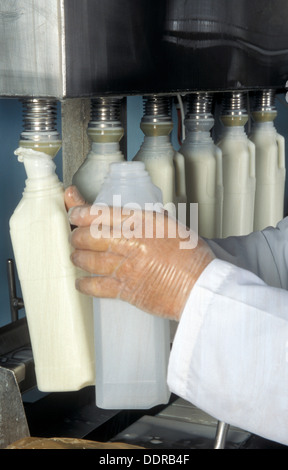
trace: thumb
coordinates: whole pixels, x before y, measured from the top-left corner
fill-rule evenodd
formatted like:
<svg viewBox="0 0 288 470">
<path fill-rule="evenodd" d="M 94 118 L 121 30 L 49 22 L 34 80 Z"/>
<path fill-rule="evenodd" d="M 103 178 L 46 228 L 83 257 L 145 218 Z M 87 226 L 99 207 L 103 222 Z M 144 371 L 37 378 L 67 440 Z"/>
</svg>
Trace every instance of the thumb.
<svg viewBox="0 0 288 470">
<path fill-rule="evenodd" d="M 64 193 L 64 200 L 67 211 L 71 208 L 77 206 L 86 204 L 85 200 L 76 187 L 72 185 L 68 187 L 67 188 Z"/>
</svg>

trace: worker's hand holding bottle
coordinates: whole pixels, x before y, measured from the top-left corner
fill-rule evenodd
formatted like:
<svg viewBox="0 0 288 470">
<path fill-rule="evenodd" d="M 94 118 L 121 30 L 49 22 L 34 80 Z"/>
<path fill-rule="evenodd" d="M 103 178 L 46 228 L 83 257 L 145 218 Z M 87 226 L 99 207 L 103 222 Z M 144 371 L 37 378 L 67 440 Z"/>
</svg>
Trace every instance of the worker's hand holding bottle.
<svg viewBox="0 0 288 470">
<path fill-rule="evenodd" d="M 195 283 L 202 272 L 214 258 L 213 254 L 207 244 L 195 234 L 182 226 L 175 220 L 165 214 L 137 210 L 130 212 L 126 209 L 86 205 L 75 187 L 71 186 L 65 190 L 65 203 L 69 212 L 70 224 L 78 227 L 73 230 L 71 237 L 71 243 L 75 250 L 72 255 L 72 260 L 75 265 L 90 273 L 95 275 L 78 279 L 76 286 L 82 293 L 96 297 L 117 298 L 124 300 L 147 312 L 170 319 L 179 320 L 186 302 Z"/>
</svg>

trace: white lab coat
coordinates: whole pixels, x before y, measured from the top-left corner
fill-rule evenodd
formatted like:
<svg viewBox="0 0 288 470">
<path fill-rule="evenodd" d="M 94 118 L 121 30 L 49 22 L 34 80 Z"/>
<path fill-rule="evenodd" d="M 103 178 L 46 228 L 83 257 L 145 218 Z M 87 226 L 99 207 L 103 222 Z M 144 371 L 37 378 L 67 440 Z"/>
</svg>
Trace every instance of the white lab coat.
<svg viewBox="0 0 288 470">
<path fill-rule="evenodd" d="M 288 234 L 288 217 L 275 227 L 243 237 L 232 237 L 208 242 L 217 257 L 204 271 L 193 288 L 184 310 L 174 340 L 168 368 L 168 384 L 171 391 L 220 420 L 271 440 L 288 445 Z"/>
</svg>

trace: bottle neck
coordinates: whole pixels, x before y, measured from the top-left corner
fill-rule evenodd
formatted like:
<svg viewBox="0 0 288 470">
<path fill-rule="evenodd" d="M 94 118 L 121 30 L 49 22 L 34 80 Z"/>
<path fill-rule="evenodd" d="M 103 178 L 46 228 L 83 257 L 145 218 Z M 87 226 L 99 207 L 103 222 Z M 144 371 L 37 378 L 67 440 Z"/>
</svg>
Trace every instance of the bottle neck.
<svg viewBox="0 0 288 470">
<path fill-rule="evenodd" d="M 24 164 L 27 177 L 24 191 L 27 193 L 32 192 L 45 190 L 58 189 L 62 184 L 59 180 L 57 175 L 55 172 L 56 166 L 51 156 L 43 152 L 36 151 L 30 148 L 20 147 L 14 151 L 14 154 L 18 156 L 18 161 Z"/>
<path fill-rule="evenodd" d="M 45 194 L 49 194 L 56 193 L 63 190 L 63 184 L 59 180 L 56 174 L 41 178 L 27 178 L 25 182 L 24 194 L 28 196 L 38 195 L 41 193 Z"/>
<path fill-rule="evenodd" d="M 188 131 L 186 135 L 185 142 L 183 143 L 196 143 L 200 145 L 203 144 L 207 145 L 209 142 L 209 144 L 213 143 L 213 141 L 209 131 L 198 130 L 196 131 Z"/>
<path fill-rule="evenodd" d="M 187 133 L 194 132 L 192 133 L 201 132 L 206 132 L 209 134 L 214 125 L 214 118 L 210 114 L 208 115 L 189 115 L 185 120 L 185 127 L 187 131 Z"/>
<path fill-rule="evenodd" d="M 90 155 L 97 154 L 102 155 L 106 155 L 120 152 L 120 146 L 119 142 L 92 142 L 91 150 Z"/>
<path fill-rule="evenodd" d="M 147 171 L 143 162 L 131 161 L 126 161 L 118 163 L 116 162 L 111 164 L 110 167 L 109 176 L 113 179 L 133 179 L 136 177 L 144 177 L 149 176 Z"/>
<path fill-rule="evenodd" d="M 273 121 L 264 121 L 262 122 L 254 122 L 252 125 L 252 131 L 262 131 L 266 133 L 273 134 L 273 136 L 276 132 L 276 129 Z"/>
<path fill-rule="evenodd" d="M 242 126 L 224 126 L 223 131 L 223 138 L 237 138 L 241 139 L 245 138 L 246 139 L 247 137 L 244 126 L 240 125 Z"/>
<path fill-rule="evenodd" d="M 160 147 L 168 147 L 170 148 L 172 144 L 171 143 L 170 136 L 146 136 L 145 134 L 144 138 L 143 143 L 144 146 L 155 147 L 159 148 Z"/>
</svg>

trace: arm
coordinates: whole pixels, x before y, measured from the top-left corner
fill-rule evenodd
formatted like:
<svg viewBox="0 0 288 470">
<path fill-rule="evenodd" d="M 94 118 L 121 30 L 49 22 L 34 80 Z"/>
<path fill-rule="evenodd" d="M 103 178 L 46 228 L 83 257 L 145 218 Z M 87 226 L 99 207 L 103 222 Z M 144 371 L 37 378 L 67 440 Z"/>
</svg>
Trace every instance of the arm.
<svg viewBox="0 0 288 470">
<path fill-rule="evenodd" d="M 84 293 L 100 297 L 119 297 L 119 291 L 125 300 L 133 301 L 151 313 L 180 321 L 175 338 L 169 364 L 168 383 L 171 391 L 195 404 L 218 419 L 288 445 L 288 322 L 287 318 L 288 292 L 282 289 L 269 286 L 253 273 L 237 266 L 241 259 L 235 238 L 229 250 L 218 245 L 230 258 L 230 263 L 213 257 L 205 242 L 190 250 L 179 250 L 179 241 L 163 237 L 157 240 L 139 240 L 136 244 L 124 239 L 117 240 L 91 236 L 92 223 L 95 217 L 88 207 L 79 208 L 70 212 L 70 222 L 79 227 L 72 233 L 71 242 L 75 249 L 73 260 L 76 265 L 92 273 L 100 275 L 78 280 L 78 288 Z M 267 229 L 261 243 L 253 239 L 255 254 L 251 250 L 252 263 L 243 248 L 249 248 L 248 236 L 241 248 L 246 260 L 256 271 L 260 272 L 258 266 L 263 266 L 262 257 L 267 255 L 274 273 L 279 272 L 278 283 L 285 284 L 285 264 L 287 260 L 285 242 L 287 220 L 276 229 Z M 153 276 L 157 278 L 152 284 L 149 271 L 146 285 L 142 280 L 147 265 L 153 268 Z M 66 192 L 67 209 L 73 206 L 74 197 Z M 261 272 L 267 273 L 267 269 L 261 268 Z M 119 260 L 122 269 L 118 270 Z"/>
<path fill-rule="evenodd" d="M 254 232 L 246 236 L 236 237 L 229 237 L 224 239 L 206 240 L 212 250 L 217 258 L 223 260 L 250 271 L 257 275 L 269 285 L 288 289 L 288 228 L 288 216 L 278 224 L 276 228 L 269 227 L 262 231 Z"/>
<path fill-rule="evenodd" d="M 182 314 L 174 341 L 169 365 L 168 382 L 171 391 L 192 403 L 218 419 L 272 440 L 288 444 L 288 317 L 287 313 L 288 297 L 287 291 L 277 288 L 270 287 L 253 274 L 224 261 L 214 260 L 203 272 L 194 286 Z"/>
</svg>

